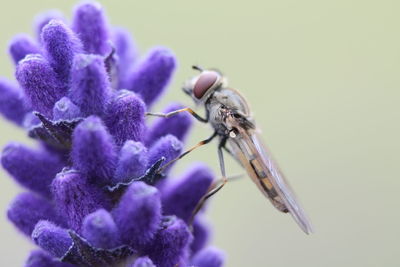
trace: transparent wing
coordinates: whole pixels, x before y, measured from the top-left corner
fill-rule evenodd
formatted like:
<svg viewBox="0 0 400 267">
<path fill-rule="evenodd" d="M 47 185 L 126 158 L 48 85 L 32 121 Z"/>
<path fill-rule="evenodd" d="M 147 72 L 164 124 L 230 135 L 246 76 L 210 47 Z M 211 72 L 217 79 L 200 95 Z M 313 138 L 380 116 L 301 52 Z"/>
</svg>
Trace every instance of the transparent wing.
<svg viewBox="0 0 400 267">
<path fill-rule="evenodd" d="M 289 212 L 303 231 L 308 234 L 312 232 L 312 227 L 305 213 L 301 207 L 293 191 L 286 180 L 259 137 L 257 133 L 253 130 L 246 130 L 239 127 L 235 127 L 239 131 L 235 137 L 228 139 L 228 143 L 232 152 L 236 158 L 240 161 L 242 165 L 247 171 L 249 175 L 266 197 L 270 199 L 273 205 L 279 210 L 283 212 Z"/>
</svg>

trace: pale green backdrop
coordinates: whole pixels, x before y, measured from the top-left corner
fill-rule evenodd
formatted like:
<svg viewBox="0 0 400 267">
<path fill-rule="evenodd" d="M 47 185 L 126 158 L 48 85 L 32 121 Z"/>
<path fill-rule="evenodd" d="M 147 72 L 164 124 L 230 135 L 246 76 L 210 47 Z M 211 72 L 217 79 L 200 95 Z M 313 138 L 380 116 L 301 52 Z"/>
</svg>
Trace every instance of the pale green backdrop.
<svg viewBox="0 0 400 267">
<path fill-rule="evenodd" d="M 225 250 L 228 258 L 227 266 L 237 267 L 252 266 L 337 267 L 400 266 L 399 163 L 400 114 L 399 109 L 400 87 L 400 1 L 375 1 L 362 0 L 330 1 L 295 0 L 269 1 L 173 1 L 102 1 L 112 23 L 125 26 L 134 34 L 141 52 L 145 52 L 151 46 L 160 44 L 173 48 L 179 60 L 179 68 L 169 92 L 157 109 L 173 99 L 192 105 L 179 89 L 182 82 L 193 73 L 189 66 L 193 64 L 220 68 L 227 74 L 232 86 L 242 91 L 250 103 L 264 137 L 308 212 L 317 231 L 308 237 L 300 231 L 291 218 L 276 212 L 247 177 L 227 185 L 213 200 L 209 209 L 209 220 L 214 226 L 213 244 Z M 6 51 L 8 41 L 15 33 L 30 32 L 33 15 L 50 8 L 61 9 L 69 18 L 75 1 L 29 1 L 15 0 L 2 4 L 0 11 L 0 74 L 11 78 L 14 71 Z M 1 170 L 0 191 L 0 266 L 22 266 L 32 245 L 7 222 L 5 211 L 8 204 L 21 189 Z M 175 173 L 179 173 L 192 161 L 205 161 L 218 172 L 216 149 L 215 143 L 194 153 L 175 168 Z M 28 141 L 23 132 L 2 119 L 0 125 L 2 146 L 10 140 Z M 190 140 L 191 145 L 210 134 L 208 127 L 197 125 Z M 237 174 L 241 172 L 233 161 L 227 160 L 228 174 Z"/>
</svg>

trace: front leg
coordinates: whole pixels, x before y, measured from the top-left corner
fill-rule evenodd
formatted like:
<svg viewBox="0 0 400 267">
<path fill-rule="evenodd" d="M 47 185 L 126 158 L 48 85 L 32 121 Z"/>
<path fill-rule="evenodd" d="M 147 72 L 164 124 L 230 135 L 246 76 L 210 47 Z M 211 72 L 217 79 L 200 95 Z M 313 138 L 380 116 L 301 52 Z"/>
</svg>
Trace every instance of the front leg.
<svg viewBox="0 0 400 267">
<path fill-rule="evenodd" d="M 199 121 L 205 123 L 207 123 L 209 120 L 209 116 L 207 112 L 207 118 L 204 118 L 199 115 L 192 109 L 188 107 L 186 108 L 184 108 L 166 113 L 156 113 L 146 112 L 146 116 L 154 116 L 168 118 L 177 114 L 181 112 L 188 112 Z"/>
</svg>

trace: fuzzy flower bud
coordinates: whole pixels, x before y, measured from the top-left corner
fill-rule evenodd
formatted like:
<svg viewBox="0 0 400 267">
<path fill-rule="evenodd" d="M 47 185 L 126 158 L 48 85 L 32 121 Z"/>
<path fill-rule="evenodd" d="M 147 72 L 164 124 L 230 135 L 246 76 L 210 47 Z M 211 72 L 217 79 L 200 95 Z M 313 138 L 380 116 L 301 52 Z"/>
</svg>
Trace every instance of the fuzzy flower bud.
<svg viewBox="0 0 400 267">
<path fill-rule="evenodd" d="M 112 213 L 115 221 L 122 234 L 121 238 L 126 243 L 130 245 L 134 248 L 141 248 L 153 238 L 159 226 L 161 218 L 161 205 L 159 193 L 157 189 L 142 182 L 133 182 L 124 194 L 117 206 Z"/>
</svg>

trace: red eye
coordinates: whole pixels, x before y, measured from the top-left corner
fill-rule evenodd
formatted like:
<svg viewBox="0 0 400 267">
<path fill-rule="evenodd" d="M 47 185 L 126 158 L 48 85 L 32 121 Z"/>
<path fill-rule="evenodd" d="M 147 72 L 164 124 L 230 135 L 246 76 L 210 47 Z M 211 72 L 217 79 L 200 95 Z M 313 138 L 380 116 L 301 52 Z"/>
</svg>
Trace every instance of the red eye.
<svg viewBox="0 0 400 267">
<path fill-rule="evenodd" d="M 216 72 L 212 71 L 208 71 L 202 73 L 199 78 L 195 83 L 193 91 L 194 95 L 197 99 L 201 99 L 210 88 L 212 87 L 219 77 L 219 76 Z"/>
</svg>

